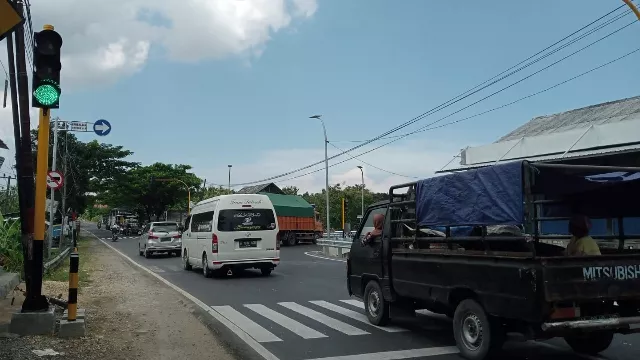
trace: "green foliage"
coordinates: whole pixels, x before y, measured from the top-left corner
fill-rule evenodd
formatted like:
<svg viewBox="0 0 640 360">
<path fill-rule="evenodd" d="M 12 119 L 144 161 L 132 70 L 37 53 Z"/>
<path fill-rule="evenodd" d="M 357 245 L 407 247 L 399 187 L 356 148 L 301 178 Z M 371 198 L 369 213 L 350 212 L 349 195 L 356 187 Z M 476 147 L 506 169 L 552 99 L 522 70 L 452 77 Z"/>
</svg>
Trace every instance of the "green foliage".
<svg viewBox="0 0 640 360">
<path fill-rule="evenodd" d="M 192 202 L 196 203 L 202 200 L 222 195 L 232 194 L 233 192 L 221 186 L 210 186 L 208 187 L 199 189 L 194 193 L 192 193 Z"/>
<path fill-rule="evenodd" d="M 188 165 L 177 165 L 157 163 L 147 166 L 140 166 L 114 175 L 98 199 L 112 207 L 121 207 L 131 209 L 146 217 L 162 215 L 165 211 L 171 208 L 186 209 L 188 194 L 187 185 L 195 193 L 200 187 L 201 181 L 195 174 L 188 172 L 192 167 Z"/>
<path fill-rule="evenodd" d="M 351 223 L 353 228 L 358 222 L 357 216 L 361 214 L 362 196 L 362 186 L 360 185 L 342 187 L 339 183 L 330 187 L 329 191 L 330 203 L 330 220 L 332 229 L 342 229 L 342 197 L 347 198 L 349 203 L 344 221 Z M 305 193 L 301 196 L 311 204 L 315 204 L 315 208 L 320 214 L 319 218 L 324 224 L 326 221 L 326 193 L 323 189 L 321 193 Z M 367 207 L 373 203 L 387 199 L 387 194 L 381 193 L 374 193 L 364 187 L 364 202 L 365 212 Z"/>
<path fill-rule="evenodd" d="M 60 131 L 58 135 L 58 154 L 57 169 L 63 170 L 65 161 L 68 169 L 64 175 L 67 189 L 67 196 L 66 207 L 73 209 L 82 214 L 93 202 L 90 193 L 97 193 L 106 190 L 111 183 L 128 170 L 138 167 L 138 163 L 125 160 L 132 152 L 121 147 L 100 143 L 96 140 L 86 143 L 78 140 L 73 133 Z M 32 130 L 31 137 L 34 163 L 37 159 L 37 130 Z M 53 131 L 51 131 L 49 142 L 49 168 L 53 161 Z M 62 191 L 55 191 L 56 200 L 60 201 L 62 197 Z"/>
<path fill-rule="evenodd" d="M 8 272 L 22 273 L 23 263 L 23 254 L 21 242 L 21 231 L 20 222 L 18 221 L 6 220 L 0 215 L 0 264 Z"/>
<path fill-rule="evenodd" d="M 19 202 L 17 190 L 17 187 L 13 186 L 5 192 L 0 193 L 0 213 L 3 214 L 11 213 L 15 213 L 19 212 Z"/>
</svg>

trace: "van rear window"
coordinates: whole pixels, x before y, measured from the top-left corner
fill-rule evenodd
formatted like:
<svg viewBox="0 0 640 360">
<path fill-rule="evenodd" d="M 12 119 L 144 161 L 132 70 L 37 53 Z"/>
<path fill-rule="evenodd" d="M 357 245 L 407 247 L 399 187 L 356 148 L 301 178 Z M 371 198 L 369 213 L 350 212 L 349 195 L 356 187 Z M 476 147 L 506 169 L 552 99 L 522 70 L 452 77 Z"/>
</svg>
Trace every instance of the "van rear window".
<svg viewBox="0 0 640 360">
<path fill-rule="evenodd" d="M 273 211 L 270 209 L 226 209 L 219 212 L 218 221 L 218 231 L 247 231 L 270 230 L 275 229 L 275 217 Z"/>
</svg>

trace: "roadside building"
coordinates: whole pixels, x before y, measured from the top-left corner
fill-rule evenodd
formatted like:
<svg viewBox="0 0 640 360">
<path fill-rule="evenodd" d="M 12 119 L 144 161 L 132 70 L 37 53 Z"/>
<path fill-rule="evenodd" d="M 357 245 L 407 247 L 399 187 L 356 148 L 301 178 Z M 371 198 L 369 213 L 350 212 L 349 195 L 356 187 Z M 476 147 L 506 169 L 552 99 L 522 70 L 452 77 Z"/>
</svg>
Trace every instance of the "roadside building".
<svg viewBox="0 0 640 360">
<path fill-rule="evenodd" d="M 439 173 L 459 171 L 488 166 L 502 162 L 521 160 L 550 163 L 640 167 L 640 96 L 585 107 L 556 114 L 536 117 L 502 137 L 493 143 L 474 147 L 467 147 L 460 152 L 460 166 L 452 167 L 439 171 Z M 611 221 L 604 222 L 594 221 L 592 230 L 597 233 L 615 233 L 616 223 Z M 625 233 L 640 234 L 640 218 L 624 220 Z M 542 225 L 546 231 L 553 232 L 566 231 L 566 224 L 559 222 L 550 222 Z M 621 174 L 621 176 L 636 176 L 636 174 Z"/>
</svg>

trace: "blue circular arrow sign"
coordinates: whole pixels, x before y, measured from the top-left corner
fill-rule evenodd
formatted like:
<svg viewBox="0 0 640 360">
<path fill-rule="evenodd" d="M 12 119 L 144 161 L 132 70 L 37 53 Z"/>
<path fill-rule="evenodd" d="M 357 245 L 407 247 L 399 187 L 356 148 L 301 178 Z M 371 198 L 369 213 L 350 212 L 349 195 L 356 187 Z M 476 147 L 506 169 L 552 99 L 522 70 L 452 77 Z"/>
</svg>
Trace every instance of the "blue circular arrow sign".
<svg viewBox="0 0 640 360">
<path fill-rule="evenodd" d="M 106 120 L 105 119 L 101 119 L 96 121 L 93 125 L 93 131 L 99 136 L 104 136 L 108 135 L 111 131 L 111 127 L 110 123 Z"/>
</svg>

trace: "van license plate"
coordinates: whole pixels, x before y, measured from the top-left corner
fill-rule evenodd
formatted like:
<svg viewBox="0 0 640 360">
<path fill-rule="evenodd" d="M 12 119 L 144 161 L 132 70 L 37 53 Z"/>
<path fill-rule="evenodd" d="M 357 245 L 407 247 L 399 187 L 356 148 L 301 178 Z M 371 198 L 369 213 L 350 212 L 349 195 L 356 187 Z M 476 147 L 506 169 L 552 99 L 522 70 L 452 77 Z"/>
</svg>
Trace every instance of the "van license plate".
<svg viewBox="0 0 640 360">
<path fill-rule="evenodd" d="M 245 240 L 239 242 L 239 247 L 242 248 L 247 248 L 256 247 L 257 245 L 257 241 L 253 240 Z"/>
</svg>

